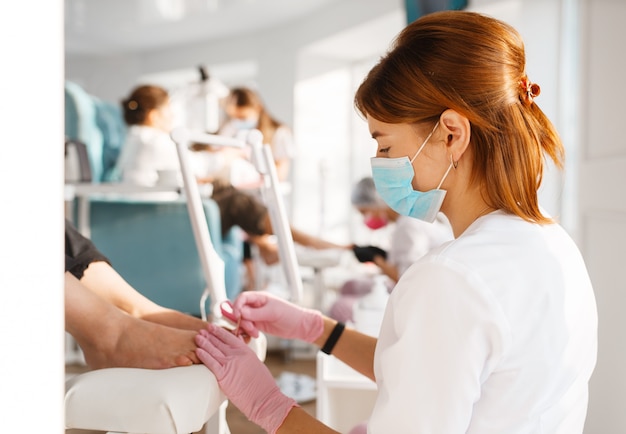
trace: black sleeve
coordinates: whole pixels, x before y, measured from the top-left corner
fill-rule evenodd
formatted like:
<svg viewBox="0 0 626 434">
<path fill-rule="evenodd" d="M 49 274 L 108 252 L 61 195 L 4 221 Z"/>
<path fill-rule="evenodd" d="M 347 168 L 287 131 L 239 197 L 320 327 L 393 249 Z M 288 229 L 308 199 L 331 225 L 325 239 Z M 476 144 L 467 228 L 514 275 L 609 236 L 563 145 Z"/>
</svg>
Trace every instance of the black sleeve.
<svg viewBox="0 0 626 434">
<path fill-rule="evenodd" d="M 65 221 L 65 271 L 73 274 L 76 278 L 81 279 L 85 270 L 93 262 L 103 261 L 110 264 L 109 259 L 98 250 L 92 242 L 81 234 L 67 218 Z"/>
</svg>

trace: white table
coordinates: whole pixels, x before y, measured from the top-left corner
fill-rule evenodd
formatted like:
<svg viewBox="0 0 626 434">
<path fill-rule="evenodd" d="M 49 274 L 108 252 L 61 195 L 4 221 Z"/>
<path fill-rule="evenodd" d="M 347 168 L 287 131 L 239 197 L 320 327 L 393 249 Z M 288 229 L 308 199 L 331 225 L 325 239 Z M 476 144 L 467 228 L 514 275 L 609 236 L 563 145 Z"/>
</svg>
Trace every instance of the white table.
<svg viewBox="0 0 626 434">
<path fill-rule="evenodd" d="M 332 355 L 326 355 L 320 351 L 317 355 L 317 392 L 316 415 L 319 420 L 339 432 L 347 432 L 356 425 L 367 420 L 373 409 L 377 393 L 376 383 L 353 369 Z"/>
</svg>

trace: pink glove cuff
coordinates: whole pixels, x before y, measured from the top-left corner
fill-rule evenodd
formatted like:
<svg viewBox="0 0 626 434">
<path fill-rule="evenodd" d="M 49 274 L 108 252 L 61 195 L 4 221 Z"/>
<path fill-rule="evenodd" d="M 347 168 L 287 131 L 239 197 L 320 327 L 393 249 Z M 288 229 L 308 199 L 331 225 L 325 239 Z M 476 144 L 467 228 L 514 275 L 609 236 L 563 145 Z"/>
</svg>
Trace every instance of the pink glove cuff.
<svg viewBox="0 0 626 434">
<path fill-rule="evenodd" d="M 255 411 L 256 415 L 253 421 L 270 434 L 275 434 L 285 420 L 292 408 L 300 406 L 294 400 L 279 392 L 277 393 L 273 393 L 271 397 L 265 400 L 264 404 Z"/>
<path fill-rule="evenodd" d="M 322 315 L 317 311 L 310 310 L 306 309 L 311 314 L 310 321 L 304 321 L 301 323 L 302 329 L 302 333 L 298 335 L 300 335 L 302 339 L 310 343 L 312 343 L 318 339 L 322 334 L 324 330 L 324 323 Z"/>
</svg>

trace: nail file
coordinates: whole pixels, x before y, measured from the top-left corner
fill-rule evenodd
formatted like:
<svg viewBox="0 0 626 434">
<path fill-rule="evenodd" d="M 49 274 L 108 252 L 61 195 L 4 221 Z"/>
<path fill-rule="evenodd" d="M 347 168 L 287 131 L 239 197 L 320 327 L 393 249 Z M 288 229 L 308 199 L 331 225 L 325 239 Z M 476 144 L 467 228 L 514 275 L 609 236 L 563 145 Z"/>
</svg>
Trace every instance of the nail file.
<svg viewBox="0 0 626 434">
<path fill-rule="evenodd" d="M 235 336 L 239 336 L 240 325 L 242 318 L 240 317 L 236 317 L 233 312 L 233 308 L 232 303 L 228 300 L 225 301 L 220 304 L 220 309 L 224 317 L 236 325 L 234 332 Z"/>
<path fill-rule="evenodd" d="M 232 303 L 228 300 L 225 301 L 220 304 L 220 309 L 224 317 L 234 323 L 237 323 L 240 318 L 238 319 L 235 315 L 234 316 Z"/>
<path fill-rule="evenodd" d="M 235 336 L 239 336 L 239 333 L 241 321 L 241 317 L 239 317 L 237 321 L 236 327 L 234 333 Z"/>
</svg>

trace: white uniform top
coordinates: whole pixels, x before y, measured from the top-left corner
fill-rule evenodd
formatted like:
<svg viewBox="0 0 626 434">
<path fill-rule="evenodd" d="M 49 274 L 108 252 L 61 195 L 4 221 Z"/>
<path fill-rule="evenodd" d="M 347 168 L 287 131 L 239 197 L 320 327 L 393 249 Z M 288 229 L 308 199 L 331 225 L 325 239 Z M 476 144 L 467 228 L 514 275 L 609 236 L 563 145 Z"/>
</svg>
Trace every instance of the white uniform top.
<svg viewBox="0 0 626 434">
<path fill-rule="evenodd" d="M 379 392 L 368 428 L 370 433 L 513 434 L 530 433 L 573 434 L 582 433 L 588 402 L 588 382 L 596 362 L 597 346 L 597 314 L 594 296 L 585 265 L 575 244 L 559 225 L 534 225 L 498 210 L 477 220 L 457 239 L 434 249 L 405 272 L 390 296 L 376 349 L 374 367 Z"/>
<path fill-rule="evenodd" d="M 433 223 L 429 223 L 415 218 L 400 215 L 394 224 L 395 226 L 391 235 L 390 244 L 388 251 L 387 261 L 397 267 L 398 271 L 398 275 L 402 275 L 411 265 L 433 248 L 453 239 L 453 235 L 451 227 L 446 217 L 441 212 Z"/>
<path fill-rule="evenodd" d="M 224 148 L 216 152 L 212 152 L 205 155 L 206 161 L 205 165 L 207 169 L 204 175 L 226 180 L 235 186 L 258 183 L 260 180 L 260 176 L 256 168 L 250 160 L 249 150 L 244 151 Z M 285 160 L 293 160 L 295 153 L 295 147 L 291 130 L 285 125 L 281 125 L 275 131 L 270 145 L 274 161 Z M 219 133 L 221 135 L 236 137 L 239 132 L 233 122 L 229 121 L 220 128 Z"/>
<path fill-rule="evenodd" d="M 145 186 L 152 186 L 158 182 L 158 170 L 181 170 L 175 144 L 168 134 L 163 131 L 153 127 L 140 125 L 133 125 L 129 129 L 115 169 L 120 173 L 122 181 Z"/>
<path fill-rule="evenodd" d="M 282 125 L 277 128 L 274 134 L 271 145 L 272 149 L 272 153 L 275 160 L 292 159 L 295 157 L 295 147 L 292 132 L 288 127 Z"/>
</svg>

